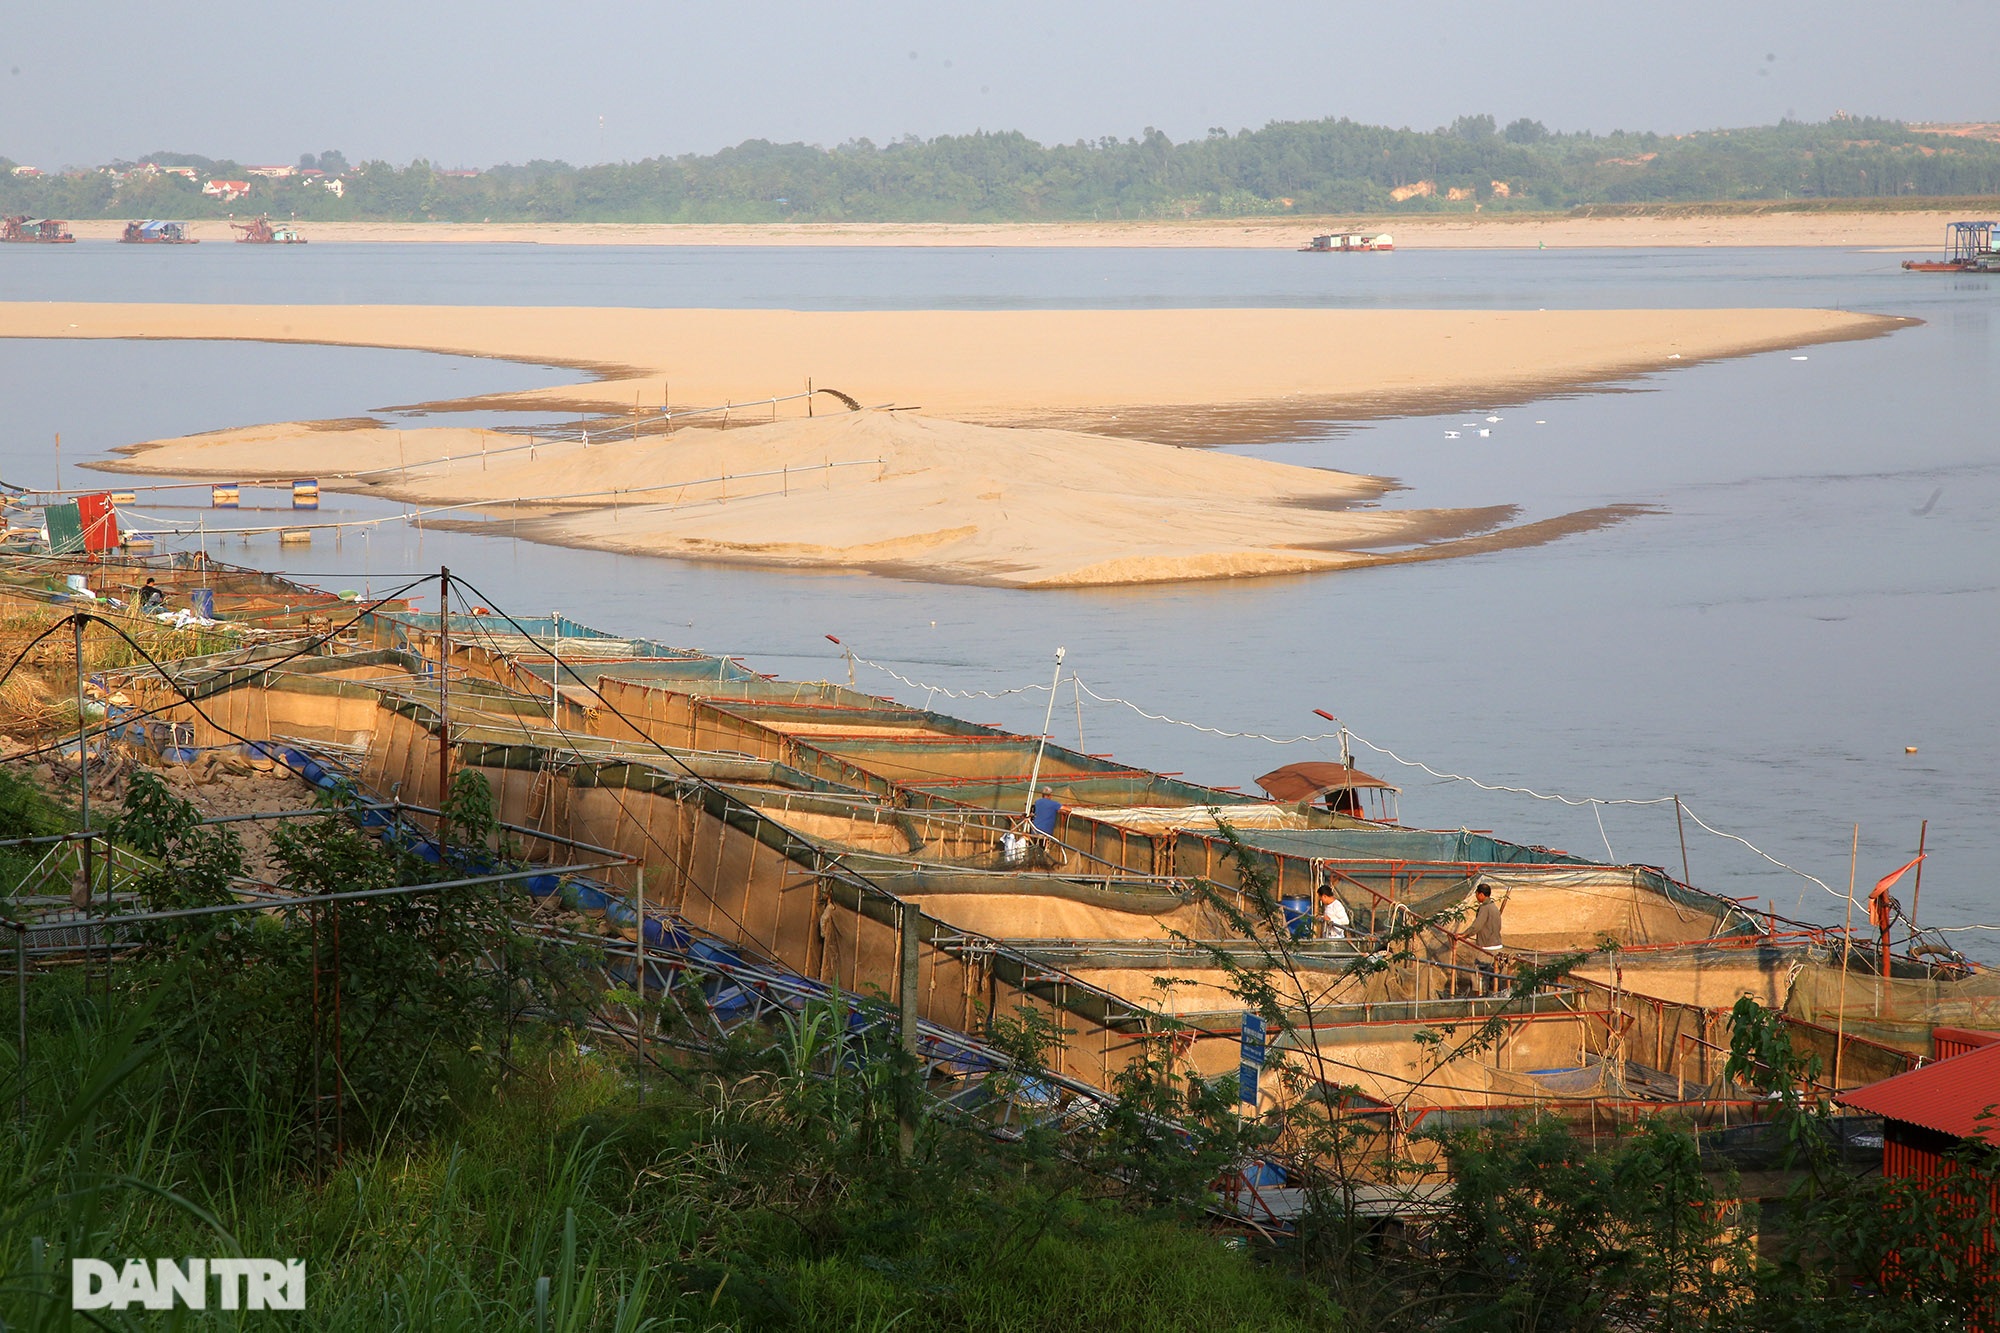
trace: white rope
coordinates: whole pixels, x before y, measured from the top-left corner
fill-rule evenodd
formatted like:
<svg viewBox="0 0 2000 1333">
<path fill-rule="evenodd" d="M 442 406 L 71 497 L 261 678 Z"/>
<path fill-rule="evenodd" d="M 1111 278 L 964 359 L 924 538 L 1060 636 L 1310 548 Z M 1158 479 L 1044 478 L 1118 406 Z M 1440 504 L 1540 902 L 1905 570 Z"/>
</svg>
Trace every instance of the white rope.
<svg viewBox="0 0 2000 1333">
<path fill-rule="evenodd" d="M 1817 877 L 1778 860 L 1742 837 L 1716 829 L 1701 818 L 1682 801 L 1681 808 L 1685 815 L 1703 829 L 1716 836 L 1739 843 L 1767 862 L 1818 886 L 1829 893 L 1846 901 L 1851 900 L 1851 896 L 1833 888 Z"/>
<path fill-rule="evenodd" d="M 1349 730 L 1344 735 L 1403 766 L 1417 769 L 1443 781 L 1465 782 L 1488 792 L 1520 795 L 1570 806 L 1591 806 L 1610 861 L 1618 863 L 1597 808 L 1608 806 L 1643 806 L 1673 803 L 1677 798 L 1672 795 L 1650 798 L 1575 797 L 1557 793 L 1543 793 L 1527 787 L 1487 783 L 1466 775 L 1440 771 L 1420 761 L 1408 759 Z M 1078 677 L 1070 677 L 1076 687 L 1098 702 L 1123 706 L 1144 718 L 1223 738 L 1255 740 L 1282 745 L 1339 740 L 1341 732 L 1280 737 L 1214 728 L 1148 711 L 1128 699 L 1098 694 Z M 1776 858 L 1743 837 L 1713 827 L 1681 801 L 1681 809 L 1689 819 L 1714 836 L 1738 843 L 1766 862 L 1845 901 L 1850 897 L 1823 880 Z M 957 698 L 996 698 L 1052 688 L 1044 683 L 997 692 L 981 691 L 959 692 L 914 681 L 870 660 L 855 658 L 909 686 Z M 1956 927 L 1955 929 L 2000 929 L 2000 926 Z"/>
<path fill-rule="evenodd" d="M 1610 862 L 1614 864 L 1618 864 L 1618 859 L 1609 842 L 1601 816 L 1602 802 L 1594 802 L 1591 807 Z"/>
<path fill-rule="evenodd" d="M 1654 798 L 1621 798 L 1573 797 L 1560 794 L 1545 794 L 1526 787 L 1489 784 L 1466 775 L 1442 772 L 1420 761 L 1407 759 L 1350 731 L 1350 738 L 1404 766 L 1418 769 L 1442 780 L 1464 782 L 1486 791 L 1524 795 L 1543 801 L 1552 801 L 1571 806 L 1646 805 L 1669 803 L 1675 799 L 1672 795 Z"/>
<path fill-rule="evenodd" d="M 1222 730 L 1150 712 L 1129 700 L 1114 696 L 1104 696 L 1097 693 L 1077 677 L 1072 677 L 1078 688 L 1098 702 L 1120 705 L 1149 720 L 1171 724 L 1222 738 L 1255 740 L 1280 745 L 1327 741 L 1339 738 L 1339 733 L 1302 734 L 1290 737 L 1276 737 L 1262 734 Z"/>
<path fill-rule="evenodd" d="M 960 691 L 911 679 L 879 663 L 856 655 L 851 660 L 877 670 L 910 688 L 924 690 L 930 695 L 942 695 L 949 698 L 960 699 L 982 698 L 987 699 L 997 699 L 1025 693 L 1047 691 L 1053 688 L 1048 684 L 1036 684 L 1002 690 L 997 692 L 976 690 Z"/>
</svg>

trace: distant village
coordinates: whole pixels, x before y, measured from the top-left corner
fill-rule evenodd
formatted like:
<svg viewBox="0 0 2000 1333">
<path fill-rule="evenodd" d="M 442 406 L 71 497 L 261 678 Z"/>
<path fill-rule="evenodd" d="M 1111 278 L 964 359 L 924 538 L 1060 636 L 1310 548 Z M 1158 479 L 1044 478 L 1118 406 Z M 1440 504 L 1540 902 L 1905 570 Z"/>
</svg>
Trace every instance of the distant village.
<svg viewBox="0 0 2000 1333">
<path fill-rule="evenodd" d="M 338 151 L 304 156 L 298 165 L 242 165 L 226 162 L 211 163 L 207 168 L 185 164 L 164 164 L 156 161 L 118 162 L 92 167 L 69 167 L 53 172 L 28 164 L 6 164 L 7 173 L 24 183 L 60 179 L 78 182 L 107 179 L 117 190 L 141 183 L 184 181 L 203 197 L 228 206 L 256 194 L 260 203 L 272 207 L 284 201 L 287 190 L 322 190 L 335 198 L 345 198 L 351 178 L 367 172 L 366 164 L 350 166 Z M 436 170 L 436 176 L 459 179 L 478 177 L 478 169 Z"/>
</svg>

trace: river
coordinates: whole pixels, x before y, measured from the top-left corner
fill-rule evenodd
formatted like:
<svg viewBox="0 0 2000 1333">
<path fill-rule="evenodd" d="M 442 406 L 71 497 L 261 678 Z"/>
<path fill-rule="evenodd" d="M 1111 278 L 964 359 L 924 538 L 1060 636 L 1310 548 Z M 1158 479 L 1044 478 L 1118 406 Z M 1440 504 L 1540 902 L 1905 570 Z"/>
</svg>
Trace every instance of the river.
<svg viewBox="0 0 2000 1333">
<path fill-rule="evenodd" d="M 1843 891 L 1852 825 L 1859 824 L 1861 889 L 1914 854 L 1921 821 L 1930 821 L 1920 919 L 1945 928 L 2000 921 L 1990 877 L 2000 861 L 2000 709 L 1993 698 L 2000 633 L 2000 278 L 1902 273 L 1892 256 L 1828 249 L 1465 251 L 1344 256 L 1234 251 L 311 245 L 285 250 L 219 245 L 173 250 L 83 244 L 0 253 L 4 299 L 887 308 L 1274 306 L 1565 308 L 1816 306 L 1913 316 L 1924 323 L 1882 338 L 1689 366 L 1599 391 L 1372 422 L 1327 422 L 1243 452 L 1397 478 L 1409 505 L 1518 503 L 1529 518 L 1605 503 L 1648 502 L 1660 513 L 1536 549 L 1350 573 L 1148 588 L 1049 592 L 935 586 L 869 576 L 758 571 L 527 546 L 504 538 L 383 526 L 368 536 L 281 550 L 267 538 L 211 544 L 218 556 L 374 592 L 447 562 L 495 605 L 732 654 L 784 676 L 846 678 L 831 633 L 868 659 L 927 686 L 996 692 L 1047 683 L 1059 644 L 1085 686 L 1187 724 L 1280 737 L 1329 732 L 1322 708 L 1354 731 L 1356 762 L 1403 786 L 1403 819 L 1682 869 L 1673 804 L 1577 806 L 1435 778 L 1371 747 L 1488 783 L 1580 798 L 1680 798 L 1700 818 Z M 50 485 L 58 431 L 65 472 L 121 443 L 269 419 L 358 415 L 390 404 L 560 382 L 567 372 L 417 353 L 232 343 L 22 342 L 0 346 L 0 390 L 9 406 L 0 478 Z M 1057 699 L 1055 739 L 1206 782 L 1241 785 L 1281 762 L 1339 755 L 1337 742 L 1232 739 L 1081 697 L 1066 677 Z M 1689 822 L 1686 861 L 1697 884 L 1819 921 L 1839 921 L 1843 899 Z M 956 703 L 863 665 L 862 688 L 1036 733 L 1049 700 L 1038 690 Z M 1972 956 L 2000 960 L 2000 931 L 1959 930 L 1952 940 Z M 382 511 L 332 495 L 328 507 L 355 516 Z"/>
</svg>

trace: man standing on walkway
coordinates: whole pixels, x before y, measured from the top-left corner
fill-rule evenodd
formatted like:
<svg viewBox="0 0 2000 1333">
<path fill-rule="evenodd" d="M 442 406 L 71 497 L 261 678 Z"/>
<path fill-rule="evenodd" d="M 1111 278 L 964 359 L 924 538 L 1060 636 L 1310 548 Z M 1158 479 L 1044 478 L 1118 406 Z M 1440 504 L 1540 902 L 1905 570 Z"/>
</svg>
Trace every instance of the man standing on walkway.
<svg viewBox="0 0 2000 1333">
<path fill-rule="evenodd" d="M 1502 944 L 1501 905 L 1493 901 L 1491 886 L 1482 882 L 1476 886 L 1475 895 L 1477 903 L 1469 934 L 1471 943 L 1480 951 L 1477 961 L 1480 978 L 1480 994 L 1490 996 L 1499 992 L 1499 955 Z"/>
</svg>

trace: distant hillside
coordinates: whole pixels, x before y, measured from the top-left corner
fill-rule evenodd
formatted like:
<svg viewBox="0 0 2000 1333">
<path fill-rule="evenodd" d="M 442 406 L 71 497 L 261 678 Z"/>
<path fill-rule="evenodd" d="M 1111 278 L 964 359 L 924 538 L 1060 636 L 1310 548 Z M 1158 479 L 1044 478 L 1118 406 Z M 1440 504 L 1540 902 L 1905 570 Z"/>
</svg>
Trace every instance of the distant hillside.
<svg viewBox="0 0 2000 1333">
<path fill-rule="evenodd" d="M 1740 201 L 1907 201 L 2000 197 L 2000 145 L 1984 126 L 1919 126 L 1861 117 L 1664 137 L 1653 133 L 1557 134 L 1525 118 L 1500 128 L 1492 116 L 1469 116 L 1430 133 L 1362 125 L 1344 119 L 1285 123 L 1178 143 L 1150 128 L 1141 138 L 1043 146 L 1014 131 L 906 139 L 880 146 L 863 139 L 831 148 L 751 140 L 718 153 L 579 168 L 543 160 L 473 172 L 372 162 L 350 166 L 338 151 L 307 156 L 295 167 L 264 168 L 173 152 L 80 173 L 0 173 L 0 212 L 66 217 L 208 217 L 264 211 L 311 220 L 697 222 L 818 221 L 1033 221 L 1595 208 Z"/>
</svg>

